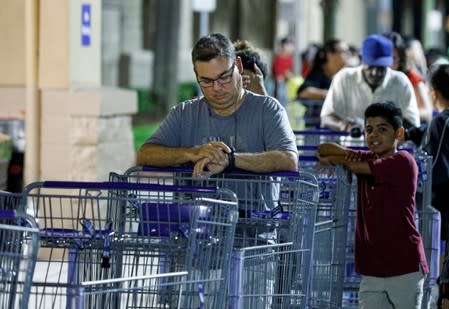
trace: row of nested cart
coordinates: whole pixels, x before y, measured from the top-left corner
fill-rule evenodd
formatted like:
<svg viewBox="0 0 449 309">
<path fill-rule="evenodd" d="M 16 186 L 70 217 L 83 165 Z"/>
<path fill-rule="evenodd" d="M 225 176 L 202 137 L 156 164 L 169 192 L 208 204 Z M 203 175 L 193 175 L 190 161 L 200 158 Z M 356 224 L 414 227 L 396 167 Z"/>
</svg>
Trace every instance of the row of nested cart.
<svg viewBox="0 0 449 309">
<path fill-rule="evenodd" d="M 28 185 L 22 194 L 3 193 L 1 206 L 4 211 L 12 211 L 18 218 L 2 217 L 6 225 L 23 226 L 22 217 L 26 214 L 37 222 L 38 245 L 32 245 L 29 233 L 24 233 L 14 245 L 25 257 L 31 249 L 34 257 L 27 259 L 33 264 L 25 268 L 11 267 L 24 264 L 18 256 L 12 257 L 6 251 L 1 254 L 1 273 L 14 273 L 16 277 L 1 277 L 4 289 L 0 294 L 0 304 L 5 308 L 233 308 L 306 307 L 309 298 L 315 217 L 318 189 L 315 177 L 308 173 L 284 173 L 269 175 L 234 174 L 197 180 L 187 176 L 192 171 L 158 172 L 113 174 L 108 182 L 73 182 L 47 181 Z M 11 243 L 9 237 L 2 237 L 2 242 Z M 15 260 L 7 268 L 6 259 Z M 170 277 L 153 277 L 165 274 Z"/>
<path fill-rule="evenodd" d="M 134 167 L 122 174 L 111 173 L 107 182 L 46 181 L 28 185 L 22 194 L 1 193 L 1 225 L 0 306 L 4 308 L 352 308 L 357 306 L 358 275 L 354 273 L 353 244 L 355 201 L 355 178 L 341 167 L 333 167 L 331 171 L 319 173 L 313 168 L 316 163 L 311 145 L 301 142 L 299 146 L 302 171 L 295 173 L 253 174 L 240 171 L 200 179 L 191 177 L 191 170 L 187 168 L 160 169 L 148 167 Z M 423 198 L 419 208 L 419 222 L 432 272 L 426 282 L 426 292 L 434 285 L 438 269 L 438 220 L 437 213 L 429 207 L 429 157 L 415 156 L 420 164 L 420 186 Z M 320 142 L 325 134 L 320 131 Z M 13 238 L 10 231 L 17 231 Z"/>
</svg>

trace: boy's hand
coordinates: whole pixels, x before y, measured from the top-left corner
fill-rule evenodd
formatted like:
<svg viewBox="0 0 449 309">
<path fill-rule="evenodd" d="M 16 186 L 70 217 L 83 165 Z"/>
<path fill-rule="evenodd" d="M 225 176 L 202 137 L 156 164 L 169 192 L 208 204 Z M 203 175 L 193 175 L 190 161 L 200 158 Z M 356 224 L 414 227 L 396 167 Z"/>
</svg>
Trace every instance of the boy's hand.
<svg viewBox="0 0 449 309">
<path fill-rule="evenodd" d="M 346 153 L 345 160 L 347 161 L 354 162 L 358 162 L 362 161 L 362 157 L 357 153 L 353 151 L 349 151 Z"/>
<path fill-rule="evenodd" d="M 332 163 L 330 157 L 331 156 L 321 156 L 319 152 L 317 152 L 317 155 L 316 155 L 320 163 L 325 164 L 329 164 L 331 165 Z"/>
</svg>

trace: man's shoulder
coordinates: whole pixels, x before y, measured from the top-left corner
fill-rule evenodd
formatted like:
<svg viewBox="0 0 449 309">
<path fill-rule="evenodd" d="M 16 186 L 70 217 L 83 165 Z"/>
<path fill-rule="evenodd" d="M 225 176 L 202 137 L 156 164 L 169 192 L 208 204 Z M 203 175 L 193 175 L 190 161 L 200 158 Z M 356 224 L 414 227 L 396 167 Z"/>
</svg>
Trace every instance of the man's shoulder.
<svg viewBox="0 0 449 309">
<path fill-rule="evenodd" d="M 359 80 L 359 76 L 361 76 L 361 68 L 359 67 L 346 67 L 337 72 L 333 79 L 333 84 L 340 84 L 351 83 L 351 84 Z"/>
<path fill-rule="evenodd" d="M 260 108 L 262 109 L 268 107 L 282 107 L 282 106 L 274 97 L 266 95 L 262 95 L 254 93 L 250 91 L 247 91 L 246 96 L 246 98 L 247 102 L 254 106 L 251 108 Z"/>
<path fill-rule="evenodd" d="M 199 109 L 202 105 L 199 103 L 204 100 L 204 97 L 196 97 L 181 102 L 174 106 L 173 109 L 174 110 L 181 111 L 194 110 Z"/>
<path fill-rule="evenodd" d="M 410 82 L 410 81 L 406 74 L 400 71 L 390 69 L 390 81 L 392 82 L 404 84 L 409 84 Z"/>
<path fill-rule="evenodd" d="M 353 77 L 354 76 L 358 76 L 359 72 L 361 72 L 361 67 L 345 67 L 338 71 L 337 75 L 344 76 L 349 76 Z"/>
<path fill-rule="evenodd" d="M 186 106 L 195 106 L 199 104 L 200 102 L 205 100 L 206 99 L 202 96 L 198 96 L 200 97 L 193 97 L 187 100 L 181 102 L 177 105 Z"/>
</svg>

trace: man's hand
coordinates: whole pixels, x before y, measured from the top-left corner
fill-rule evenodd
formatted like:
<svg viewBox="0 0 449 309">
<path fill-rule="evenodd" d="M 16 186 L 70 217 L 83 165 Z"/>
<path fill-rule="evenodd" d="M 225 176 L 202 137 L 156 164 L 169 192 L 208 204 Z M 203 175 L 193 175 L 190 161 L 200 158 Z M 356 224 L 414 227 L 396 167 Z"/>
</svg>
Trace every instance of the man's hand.
<svg viewBox="0 0 449 309">
<path fill-rule="evenodd" d="M 227 145 L 222 142 L 210 142 L 199 147 L 198 152 L 199 159 L 195 161 L 194 168 L 192 174 L 193 177 L 207 177 L 211 175 L 220 173 L 228 166 L 229 162 L 227 153 L 231 153 L 231 149 Z"/>
<path fill-rule="evenodd" d="M 221 162 L 227 160 L 227 156 L 226 153 L 230 153 L 231 150 L 225 143 L 218 141 L 215 142 L 211 142 L 207 144 L 204 144 L 198 147 L 195 152 L 194 158 L 192 158 L 192 162 L 196 164 L 199 160 L 200 161 L 204 159 L 208 159 L 208 163 L 213 163 L 212 162 L 216 163 Z"/>
<path fill-rule="evenodd" d="M 208 177 L 215 174 L 221 173 L 226 168 L 229 163 L 226 155 L 226 159 L 222 161 L 211 161 L 207 158 L 197 161 L 194 167 L 192 174 L 193 177 Z"/>
<path fill-rule="evenodd" d="M 264 77 L 262 72 L 255 62 L 254 65 L 253 71 L 248 70 L 244 70 L 243 74 L 242 72 L 242 77 L 243 87 L 255 93 L 263 95 L 267 95 L 267 92 L 265 88 L 264 81 Z"/>
</svg>

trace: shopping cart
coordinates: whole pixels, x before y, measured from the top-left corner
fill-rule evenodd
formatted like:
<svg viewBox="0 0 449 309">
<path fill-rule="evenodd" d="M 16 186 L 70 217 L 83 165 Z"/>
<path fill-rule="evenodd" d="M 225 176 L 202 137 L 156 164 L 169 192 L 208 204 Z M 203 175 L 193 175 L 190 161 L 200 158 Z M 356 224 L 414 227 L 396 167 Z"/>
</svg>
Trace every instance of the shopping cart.
<svg viewBox="0 0 449 309">
<path fill-rule="evenodd" d="M 313 263 L 313 269 L 311 278 L 310 299 L 310 308 L 341 308 L 343 301 L 343 296 L 347 287 L 347 283 L 353 281 L 348 275 L 347 270 L 348 266 L 351 262 L 351 255 L 352 241 L 350 227 L 354 218 L 353 204 L 354 192 L 353 176 L 341 166 L 329 166 L 326 170 L 322 170 L 317 176 L 320 188 L 319 200 L 315 228 Z"/>
<path fill-rule="evenodd" d="M 355 272 L 354 251 L 355 218 L 356 206 L 356 177 L 348 178 L 344 176 L 331 177 L 321 174 L 317 176 L 321 189 L 317 220 L 315 243 L 325 243 L 329 240 L 334 241 L 331 233 L 337 233 L 342 236 L 346 235 L 346 255 L 341 255 L 342 250 L 328 249 L 325 245 L 322 252 L 319 246 L 315 245 L 315 255 L 324 261 L 323 266 L 325 270 L 327 262 L 338 256 L 338 262 L 330 263 L 329 276 L 325 271 L 321 281 L 319 274 L 314 273 L 313 280 L 320 281 L 311 288 L 313 292 L 317 286 L 321 294 L 311 297 L 317 308 L 358 308 L 358 289 L 361 277 Z M 422 194 L 422 199 L 417 202 L 417 225 L 422 236 L 427 258 L 430 268 L 430 273 L 427 277 L 424 286 L 424 292 L 423 307 L 427 305 L 431 290 L 435 284 L 439 271 L 438 259 L 439 249 L 438 239 L 440 222 L 439 213 L 430 206 L 431 186 L 431 158 L 422 154 L 416 153 L 413 147 L 404 142 L 399 148 L 413 153 L 418 164 L 420 173 L 419 174 L 418 189 Z M 347 219 L 341 216 L 336 222 L 344 223 L 346 220 L 347 228 L 346 232 L 342 228 L 342 224 L 334 225 L 335 214 L 326 210 L 326 198 L 333 209 L 335 200 L 328 198 L 334 195 L 334 187 L 338 183 L 347 183 L 345 193 L 337 193 L 338 201 L 347 200 L 347 206 L 340 204 L 344 208 L 335 207 L 342 210 L 342 214 L 346 213 Z M 299 155 L 300 164 L 303 168 L 316 169 L 317 165 L 317 159 L 314 154 L 318 145 L 305 145 L 297 147 L 304 152 Z M 350 148 L 363 150 L 367 147 L 359 146 L 350 146 Z M 344 270 L 343 281 L 341 275 L 341 266 Z M 335 171 L 331 171 L 331 175 L 336 175 Z M 314 263 L 320 263 L 316 258 Z M 332 267 L 338 271 L 331 271 Z M 341 181 L 345 179 L 351 182 Z M 326 221 L 326 215 L 330 220 Z M 325 287 L 319 287 L 324 283 Z M 343 294 L 341 299 L 340 290 Z"/>
<path fill-rule="evenodd" d="M 79 305 L 77 309 L 104 308 L 110 308 L 114 303 L 117 294 L 125 296 L 132 294 L 137 308 L 159 308 L 160 297 L 167 297 L 166 293 L 170 291 L 175 291 L 176 295 L 169 295 L 170 298 L 177 297 L 176 306 L 170 308 L 181 308 L 181 299 L 183 288 L 186 283 L 188 272 L 178 272 L 141 276 L 100 280 L 94 281 L 82 282 L 79 287 L 77 296 Z M 147 294 L 158 295 L 151 299 L 142 297 L 142 295 L 149 295 Z M 99 303 L 87 303 L 90 299 L 101 300 Z"/>
<path fill-rule="evenodd" d="M 182 308 L 198 308 L 202 306 L 213 308 L 223 303 L 233 239 L 237 217 L 237 200 L 232 192 L 214 187 L 175 186 L 102 182 L 69 182 L 47 181 L 28 185 L 25 190 L 28 202 L 26 206 L 36 217 L 40 225 L 41 249 L 38 260 L 38 268 L 33 279 L 32 294 L 33 308 L 78 308 L 77 294 L 82 282 L 159 274 L 169 272 L 188 271 L 188 283 L 182 294 Z M 107 308 L 140 308 L 134 294 L 114 293 L 112 303 L 108 299 Z M 159 308 L 174 307 L 178 300 L 177 293 L 163 293 L 174 297 L 162 298 L 148 290 L 148 294 L 138 296 L 139 302 L 152 303 L 155 296 L 159 299 L 158 306 L 145 308 Z M 100 308 L 106 308 L 101 295 L 93 293 L 86 301 L 85 307 L 95 303 Z"/>
<path fill-rule="evenodd" d="M 286 243 L 257 246 L 235 249 L 233 253 L 232 265 L 231 282 L 229 289 L 229 301 L 228 308 L 232 309 L 239 308 L 303 308 L 305 296 L 303 291 L 301 282 L 297 282 L 294 277 L 297 272 L 297 267 L 301 267 L 301 262 L 296 259 L 300 256 L 300 249 L 297 249 L 291 241 Z"/>
<path fill-rule="evenodd" d="M 30 293 L 32 276 L 35 268 L 36 259 L 39 246 L 39 230 L 35 221 L 32 217 L 20 213 L 13 210 L 0 210 L 0 307 L 7 309 L 28 309 L 28 302 Z M 5 201 L 4 197 L 7 197 L 9 201 L 15 195 L 1 192 L 2 201 Z M 12 205 L 5 205 L 2 203 L 1 208 L 8 208 Z"/>
<path fill-rule="evenodd" d="M 25 196 L 22 194 L 18 193 L 14 193 L 6 191 L 0 190 L 0 210 L 15 210 L 23 204 Z"/>
<path fill-rule="evenodd" d="M 294 252 L 295 267 L 290 267 L 290 277 L 273 276 L 272 280 L 274 287 L 265 291 L 264 298 L 272 298 L 276 294 L 284 297 L 279 308 L 287 307 L 291 299 L 295 299 L 298 308 L 306 308 L 310 279 L 311 263 L 314 225 L 316 214 L 316 206 L 318 199 L 318 186 L 314 174 L 307 172 L 284 172 L 265 174 L 258 174 L 237 170 L 230 173 L 224 173 L 208 177 L 192 178 L 192 169 L 184 167 L 158 168 L 146 166 L 130 168 L 124 175 L 110 173 L 110 180 L 118 182 L 164 184 L 185 184 L 205 186 L 215 186 L 228 189 L 236 193 L 239 201 L 239 216 L 234 243 L 234 250 L 244 250 L 248 247 L 287 243 L 292 242 L 290 250 Z M 242 270 L 234 267 L 231 271 L 231 275 L 235 275 Z M 280 261 L 291 253 L 285 252 L 285 257 L 280 256 Z M 283 266 L 273 266 L 281 271 Z M 281 277 L 284 282 L 278 283 Z"/>
<path fill-rule="evenodd" d="M 419 169 L 417 193 L 418 193 L 417 203 L 416 224 L 422 237 L 426 256 L 429 269 L 429 273 L 426 278 L 424 285 L 423 308 L 427 308 L 430 298 L 432 288 L 437 284 L 437 280 L 440 273 L 440 242 L 441 216 L 438 210 L 437 210 L 431 206 L 432 186 L 432 166 L 433 158 L 422 151 L 415 151 L 414 157 Z"/>
</svg>

